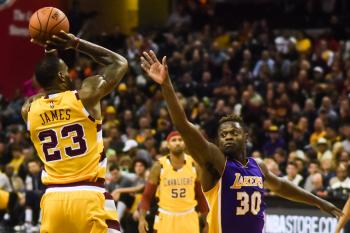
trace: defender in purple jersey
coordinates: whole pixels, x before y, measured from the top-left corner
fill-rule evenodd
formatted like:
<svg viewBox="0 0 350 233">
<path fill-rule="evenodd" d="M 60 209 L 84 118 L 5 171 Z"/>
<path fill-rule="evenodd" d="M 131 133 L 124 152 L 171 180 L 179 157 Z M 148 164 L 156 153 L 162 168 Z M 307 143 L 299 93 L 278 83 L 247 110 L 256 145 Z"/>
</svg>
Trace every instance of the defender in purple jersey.
<svg viewBox="0 0 350 233">
<path fill-rule="evenodd" d="M 294 185 L 288 181 L 280 178 L 272 174 L 262 162 L 247 157 L 246 150 L 247 133 L 241 118 L 235 115 L 229 115 L 220 119 L 218 130 L 218 145 L 211 143 L 204 138 L 199 129 L 189 122 L 173 88 L 168 72 L 165 56 L 161 64 L 152 50 L 148 52 L 144 52 L 141 58 L 141 66 L 150 77 L 161 86 L 162 92 L 168 107 L 169 112 L 176 128 L 180 133 L 187 147 L 189 152 L 201 168 L 201 181 L 203 189 L 210 205 L 210 212 L 207 218 L 210 233 L 262 233 L 264 224 L 264 213 L 265 205 L 263 199 L 263 189 L 267 188 L 280 196 L 296 202 L 300 202 L 315 206 L 332 215 L 338 217 L 342 215 L 342 212 L 332 204 Z"/>
</svg>

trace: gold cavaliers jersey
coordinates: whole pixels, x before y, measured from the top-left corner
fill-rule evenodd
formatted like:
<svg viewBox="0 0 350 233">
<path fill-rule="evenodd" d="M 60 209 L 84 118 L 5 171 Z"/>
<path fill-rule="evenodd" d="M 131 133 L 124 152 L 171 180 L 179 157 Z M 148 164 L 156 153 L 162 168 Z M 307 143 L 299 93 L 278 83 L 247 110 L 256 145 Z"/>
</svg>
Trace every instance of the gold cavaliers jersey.
<svg viewBox="0 0 350 233">
<path fill-rule="evenodd" d="M 175 170 L 171 164 L 170 160 L 170 156 L 162 157 L 159 161 L 161 165 L 160 181 L 159 186 L 159 207 L 167 211 L 174 212 L 181 212 L 189 210 L 193 208 L 198 204 L 195 198 L 195 183 L 197 175 L 193 159 L 189 155 L 185 155 L 185 163 L 183 167 L 179 170 Z"/>
<path fill-rule="evenodd" d="M 84 107 L 78 95 L 77 91 L 67 91 L 40 98 L 32 102 L 28 113 L 27 126 L 32 141 L 40 158 L 44 164 L 45 168 L 42 174 L 42 182 L 47 185 L 52 184 L 65 184 L 83 181 L 101 181 L 105 178 L 106 168 L 106 159 L 103 153 L 103 145 L 101 125 L 102 121 L 91 117 Z"/>
</svg>

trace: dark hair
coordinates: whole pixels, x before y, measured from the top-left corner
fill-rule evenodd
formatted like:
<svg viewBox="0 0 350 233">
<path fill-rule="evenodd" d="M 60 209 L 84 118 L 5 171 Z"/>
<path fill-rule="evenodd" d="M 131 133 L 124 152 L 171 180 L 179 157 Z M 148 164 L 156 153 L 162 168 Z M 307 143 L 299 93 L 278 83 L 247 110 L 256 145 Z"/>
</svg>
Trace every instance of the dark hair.
<svg viewBox="0 0 350 233">
<path fill-rule="evenodd" d="M 286 157 L 286 153 L 285 150 L 280 147 L 278 147 L 275 151 L 274 155 L 275 154 L 278 154 L 282 156 L 282 157 Z"/>
<path fill-rule="evenodd" d="M 309 163 L 309 165 L 312 164 L 316 164 L 319 168 L 320 166 L 320 162 L 319 161 L 314 159 L 315 160 L 311 160 Z"/>
<path fill-rule="evenodd" d="M 133 162 L 133 169 L 135 166 L 135 164 L 139 162 L 143 164 L 146 169 L 148 168 L 148 163 L 144 160 L 146 159 L 140 158 L 135 158 Z"/>
<path fill-rule="evenodd" d="M 111 164 L 109 168 L 109 170 L 110 172 L 114 170 L 116 170 L 120 171 L 119 166 L 116 164 Z"/>
<path fill-rule="evenodd" d="M 297 167 L 297 164 L 295 162 L 291 161 L 290 162 L 289 161 L 287 165 L 291 165 L 295 167 Z"/>
<path fill-rule="evenodd" d="M 240 115 L 233 114 L 229 114 L 227 115 L 226 115 L 220 118 L 219 123 L 218 127 L 219 125 L 220 127 L 223 123 L 228 122 L 236 122 L 240 124 L 243 128 L 244 130 L 245 128 L 242 117 L 238 116 Z"/>
<path fill-rule="evenodd" d="M 54 81 L 57 77 L 60 67 L 59 59 L 57 56 L 48 54 L 36 65 L 35 72 L 36 79 L 40 86 L 44 88 L 48 87 L 53 84 Z"/>
<path fill-rule="evenodd" d="M 37 163 L 40 167 L 42 164 L 43 163 L 39 160 L 35 158 L 32 158 L 28 160 L 27 163 L 28 164 L 32 162 Z"/>
</svg>

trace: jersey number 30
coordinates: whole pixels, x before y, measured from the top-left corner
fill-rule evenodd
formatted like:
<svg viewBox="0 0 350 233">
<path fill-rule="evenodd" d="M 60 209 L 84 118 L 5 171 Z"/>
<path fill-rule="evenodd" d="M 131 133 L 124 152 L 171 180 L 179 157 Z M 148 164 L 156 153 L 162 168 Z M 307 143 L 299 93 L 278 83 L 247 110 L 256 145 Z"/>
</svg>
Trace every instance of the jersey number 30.
<svg viewBox="0 0 350 233">
<path fill-rule="evenodd" d="M 261 200 L 261 193 L 257 191 L 256 191 L 249 197 L 248 193 L 244 192 L 238 192 L 237 195 L 237 200 L 240 201 L 240 206 L 238 207 L 236 207 L 236 215 L 245 215 L 249 210 L 253 215 L 257 215 L 258 214 L 260 210 Z"/>
<path fill-rule="evenodd" d="M 78 156 L 84 154 L 87 150 L 87 146 L 82 125 L 78 124 L 73 124 L 62 127 L 60 131 L 61 139 L 65 139 L 66 138 L 71 137 L 72 143 L 69 144 L 70 146 L 64 148 L 64 152 L 66 156 L 73 157 Z M 59 138 L 58 138 L 56 130 L 50 129 L 39 132 L 38 137 L 42 144 L 42 149 L 45 156 L 47 162 L 61 160 L 62 158 L 61 152 L 59 148 L 57 148 Z"/>
</svg>

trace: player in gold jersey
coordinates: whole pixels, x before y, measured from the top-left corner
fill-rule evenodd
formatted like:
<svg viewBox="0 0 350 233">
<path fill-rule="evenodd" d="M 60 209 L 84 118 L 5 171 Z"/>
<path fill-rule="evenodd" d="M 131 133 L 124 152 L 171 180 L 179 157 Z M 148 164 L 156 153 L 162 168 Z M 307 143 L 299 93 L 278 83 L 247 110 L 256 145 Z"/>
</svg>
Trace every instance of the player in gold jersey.
<svg viewBox="0 0 350 233">
<path fill-rule="evenodd" d="M 52 37 L 44 46 L 51 49 L 73 49 L 89 56 L 104 67 L 99 74 L 85 79 L 80 90 L 75 90 L 69 77 L 67 65 L 60 59 L 51 53 L 46 56 L 36 67 L 35 76 L 37 81 L 45 92 L 29 98 L 22 108 L 22 115 L 27 124 L 31 139 L 41 160 L 44 164 L 42 179 L 43 183 L 48 187 L 41 201 L 42 215 L 42 224 L 40 232 L 44 233 L 69 232 L 120 232 L 115 205 L 110 194 L 104 190 L 104 179 L 106 171 L 106 159 L 103 153 L 103 146 L 101 124 L 102 124 L 101 115 L 100 99 L 112 91 L 126 73 L 128 65 L 126 59 L 120 55 L 102 47 L 76 37 L 72 34 L 68 34 L 62 31 L 57 35 Z"/>
<path fill-rule="evenodd" d="M 169 134 L 167 138 L 170 154 L 163 157 L 157 162 L 153 166 L 150 173 L 149 179 L 144 192 L 140 206 L 139 233 L 145 233 L 148 229 L 148 225 L 145 218 L 146 213 L 149 209 L 151 200 L 155 195 L 157 188 L 159 189 L 159 204 L 158 214 L 155 219 L 154 228 L 158 233 L 180 233 L 184 232 L 199 233 L 199 226 L 198 215 L 194 208 L 198 205 L 199 209 L 204 219 L 209 210 L 206 200 L 200 186 L 199 180 L 196 167 L 192 157 L 184 153 L 185 145 L 183 139 L 176 130 Z M 205 228 L 205 233 L 207 228 Z"/>
</svg>

